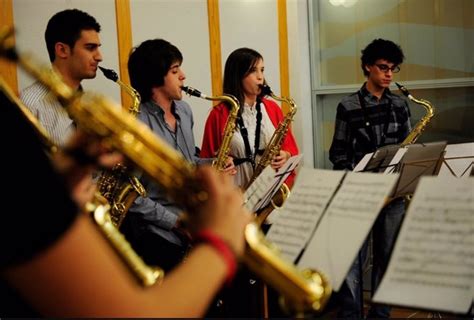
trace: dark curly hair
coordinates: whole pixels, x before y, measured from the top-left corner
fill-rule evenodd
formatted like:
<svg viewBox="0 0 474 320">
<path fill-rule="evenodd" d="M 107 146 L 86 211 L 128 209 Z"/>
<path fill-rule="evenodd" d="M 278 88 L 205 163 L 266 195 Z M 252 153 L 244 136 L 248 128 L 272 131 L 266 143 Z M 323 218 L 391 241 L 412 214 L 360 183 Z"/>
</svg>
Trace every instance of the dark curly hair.
<svg viewBox="0 0 474 320">
<path fill-rule="evenodd" d="M 168 72 L 172 64 L 176 62 L 182 63 L 183 57 L 178 48 L 166 40 L 160 39 L 153 39 L 142 42 L 139 46 L 132 49 L 128 62 L 128 68 L 131 84 L 139 93 L 143 101 L 147 101 L 151 99 L 151 91 L 153 87 L 159 87 L 164 85 L 164 78 Z"/>
<path fill-rule="evenodd" d="M 49 57 L 52 63 L 55 59 L 55 46 L 57 42 L 62 42 L 73 48 L 76 42 L 80 37 L 82 30 L 95 30 L 96 32 L 100 32 L 101 28 L 100 24 L 96 20 L 96 19 L 87 13 L 77 9 L 68 9 L 57 13 L 50 18 L 45 33 L 45 39 Z"/>
<path fill-rule="evenodd" d="M 403 61 L 405 57 L 402 50 L 400 46 L 389 40 L 381 39 L 375 39 L 360 52 L 362 53 L 361 60 L 361 67 L 366 77 L 370 74 L 365 68 L 366 65 L 373 65 L 377 59 L 382 59 L 386 60 L 396 65 L 400 65 Z"/>
</svg>

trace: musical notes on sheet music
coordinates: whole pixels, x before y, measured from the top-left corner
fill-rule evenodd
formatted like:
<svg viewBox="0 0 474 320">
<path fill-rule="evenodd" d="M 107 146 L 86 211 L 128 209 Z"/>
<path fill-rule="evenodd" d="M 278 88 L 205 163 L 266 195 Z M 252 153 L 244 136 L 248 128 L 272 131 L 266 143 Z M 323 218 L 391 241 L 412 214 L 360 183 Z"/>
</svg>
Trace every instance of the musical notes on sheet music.
<svg viewBox="0 0 474 320">
<path fill-rule="evenodd" d="M 291 194 L 284 207 L 273 215 L 272 220 L 273 224 L 266 237 L 279 247 L 283 255 L 294 262 L 305 249 L 297 266 L 318 269 L 327 274 L 333 286 L 337 291 L 344 280 L 345 275 L 383 205 L 387 196 L 393 188 L 398 178 L 398 174 L 386 175 L 371 173 L 359 173 L 302 168 L 299 174 Z"/>
<path fill-rule="evenodd" d="M 374 298 L 375 301 L 443 311 L 458 312 L 466 313 L 470 306 L 474 292 L 474 179 L 458 179 L 451 177 L 423 177 L 416 191 L 407 213 L 395 247 L 389 267 L 383 280 Z"/>
<path fill-rule="evenodd" d="M 309 242 L 298 264 L 302 268 L 308 267 L 321 270 L 327 274 L 335 291 L 339 290 L 352 263 L 369 232 L 374 222 L 383 206 L 388 195 L 394 187 L 399 174 L 386 175 L 374 173 L 362 173 L 348 172 L 345 177 L 344 181 L 329 205 L 314 235 Z"/>
<path fill-rule="evenodd" d="M 294 261 L 308 241 L 317 225 L 333 194 L 336 190 L 345 172 L 302 168 L 300 171 L 291 195 L 286 202 L 284 207 L 276 212 L 272 217 L 272 226 L 267 235 L 267 239 L 274 243 L 280 248 L 282 255 L 290 261 Z"/>
</svg>

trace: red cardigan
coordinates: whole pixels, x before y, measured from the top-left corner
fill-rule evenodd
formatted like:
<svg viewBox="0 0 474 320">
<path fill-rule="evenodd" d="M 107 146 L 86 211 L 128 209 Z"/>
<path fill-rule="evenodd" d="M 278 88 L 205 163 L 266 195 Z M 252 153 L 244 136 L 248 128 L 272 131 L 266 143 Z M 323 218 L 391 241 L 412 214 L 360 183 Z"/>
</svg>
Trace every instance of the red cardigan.
<svg viewBox="0 0 474 320">
<path fill-rule="evenodd" d="M 211 158 L 215 156 L 222 142 L 225 125 L 230 112 L 227 106 L 223 102 L 212 109 L 206 121 L 202 143 L 200 158 Z M 265 107 L 267 113 L 274 127 L 277 128 L 279 123 L 283 120 L 284 117 L 280 107 L 273 101 L 268 99 L 263 98 L 262 101 Z M 298 154 L 299 152 L 295 139 L 290 128 L 282 144 L 282 150 L 289 152 L 293 156 Z M 295 175 L 293 171 L 286 181 L 286 183 L 290 188 L 293 184 Z"/>
</svg>

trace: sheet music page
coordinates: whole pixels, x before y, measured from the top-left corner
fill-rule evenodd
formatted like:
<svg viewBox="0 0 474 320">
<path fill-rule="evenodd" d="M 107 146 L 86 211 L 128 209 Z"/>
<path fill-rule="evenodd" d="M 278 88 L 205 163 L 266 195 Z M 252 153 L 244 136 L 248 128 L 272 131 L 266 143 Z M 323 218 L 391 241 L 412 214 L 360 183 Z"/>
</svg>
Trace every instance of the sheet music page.
<svg viewBox="0 0 474 320">
<path fill-rule="evenodd" d="M 368 153 L 359 161 L 355 167 L 354 166 L 353 172 L 360 172 L 364 170 L 371 158 L 373 154 L 374 153 Z"/>
<path fill-rule="evenodd" d="M 374 297 L 374 301 L 405 306 L 425 308 L 432 310 L 465 313 L 469 310 L 473 296 L 474 274 L 474 178 L 458 179 L 451 177 L 422 177 L 407 212 L 396 243 L 388 269 Z"/>
<path fill-rule="evenodd" d="M 390 162 L 390 163 L 386 169 L 385 169 L 384 173 L 387 174 L 393 173 L 396 167 L 396 166 L 401 160 L 407 151 L 409 149 L 405 148 L 400 148 Z"/>
<path fill-rule="evenodd" d="M 314 230 L 328 203 L 344 175 L 344 171 L 337 171 L 317 169 L 302 168 L 298 174 L 297 179 L 289 197 L 286 201 L 282 209 L 272 213 L 272 225 L 266 237 L 279 248 L 283 256 L 289 261 L 294 262 L 310 238 Z"/>
<path fill-rule="evenodd" d="M 464 177 L 468 177 L 474 164 L 474 143 L 464 143 L 460 144 L 451 144 L 446 146 L 445 151 L 444 160 L 439 172 L 438 176 L 447 176 Z"/>
<path fill-rule="evenodd" d="M 261 209 L 267 206 L 270 202 L 272 198 L 291 173 L 297 167 L 303 156 L 303 154 L 299 154 L 289 158 L 285 164 L 277 172 L 273 171 L 274 176 L 273 178 L 273 182 L 268 189 L 267 193 L 263 194 L 259 201 L 255 205 L 252 212 L 256 212 Z"/>
<path fill-rule="evenodd" d="M 244 194 L 245 203 L 244 204 L 249 211 L 255 212 L 261 208 L 265 207 L 269 202 L 273 196 L 291 173 L 296 168 L 303 156 L 303 154 L 298 154 L 288 159 L 284 166 L 276 173 L 272 167 L 268 165 L 247 189 Z"/>
<path fill-rule="evenodd" d="M 386 175 L 375 173 L 356 173 L 352 172 L 347 174 L 341 187 L 331 202 L 318 227 L 303 254 L 298 266 L 303 268 L 308 267 L 320 270 L 328 276 L 335 291 L 339 290 L 351 265 L 384 204 L 386 198 L 393 188 L 398 178 L 398 174 Z"/>
<path fill-rule="evenodd" d="M 275 171 L 268 165 L 255 180 L 247 189 L 244 194 L 244 198 L 245 200 L 244 204 L 247 209 L 252 212 L 255 212 L 254 209 L 256 205 L 269 191 L 274 183 Z"/>
</svg>

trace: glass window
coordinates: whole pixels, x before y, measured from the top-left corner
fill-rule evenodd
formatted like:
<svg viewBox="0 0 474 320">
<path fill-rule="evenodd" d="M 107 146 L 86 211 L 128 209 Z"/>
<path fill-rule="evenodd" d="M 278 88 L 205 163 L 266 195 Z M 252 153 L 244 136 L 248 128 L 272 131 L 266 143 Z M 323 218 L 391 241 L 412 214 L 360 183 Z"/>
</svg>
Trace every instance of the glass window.
<svg viewBox="0 0 474 320">
<path fill-rule="evenodd" d="M 438 109 L 435 117 L 419 139 L 420 142 L 446 140 L 451 143 L 474 141 L 473 131 L 466 123 L 474 123 L 474 32 L 474 1 L 469 0 L 309 0 L 310 13 L 310 43 L 312 63 L 312 84 L 316 166 L 326 168 L 332 167 L 327 155 L 332 139 L 336 109 L 338 103 L 342 97 L 357 90 L 365 80 L 360 65 L 360 54 L 362 49 L 375 38 L 382 38 L 391 40 L 401 45 L 406 57 L 399 73 L 395 74 L 394 79 L 407 87 L 414 96 L 430 101 Z M 412 121 L 414 125 L 424 114 L 423 108 L 411 103 Z"/>
</svg>

